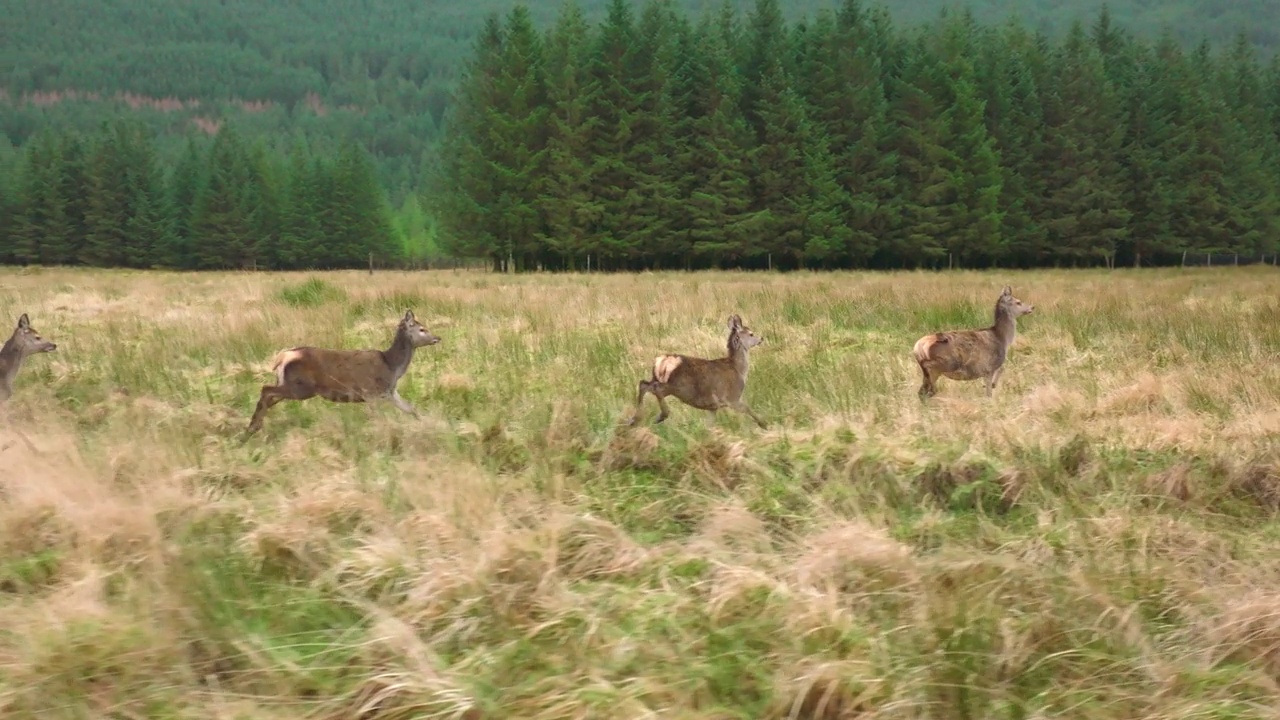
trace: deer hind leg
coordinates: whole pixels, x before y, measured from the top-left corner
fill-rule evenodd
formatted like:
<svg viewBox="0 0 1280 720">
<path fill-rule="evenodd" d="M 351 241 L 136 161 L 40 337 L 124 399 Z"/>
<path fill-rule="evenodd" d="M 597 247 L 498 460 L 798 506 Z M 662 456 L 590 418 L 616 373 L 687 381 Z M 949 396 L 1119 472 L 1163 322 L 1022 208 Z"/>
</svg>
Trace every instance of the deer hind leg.
<svg viewBox="0 0 1280 720">
<path fill-rule="evenodd" d="M 650 390 L 650 382 L 646 380 L 641 380 L 638 385 L 637 393 L 635 401 L 634 413 L 627 425 L 635 425 L 638 421 L 641 413 L 643 400 L 645 396 Z"/>
<path fill-rule="evenodd" d="M 316 394 L 314 388 L 297 382 L 290 382 L 283 385 L 275 386 L 262 386 L 260 398 L 245 435 L 245 438 L 261 429 L 265 415 L 273 406 L 284 400 L 294 400 L 299 401 L 309 399 Z"/>
<path fill-rule="evenodd" d="M 923 378 L 922 384 L 918 392 L 922 401 L 936 394 L 936 387 L 934 379 L 929 370 L 924 363 L 919 363 Z"/>
<path fill-rule="evenodd" d="M 670 415 L 670 409 L 666 400 L 665 387 L 657 383 L 652 383 L 648 391 L 653 394 L 659 404 L 660 412 L 654 423 L 655 425 L 664 422 Z"/>
<path fill-rule="evenodd" d="M 279 386 L 262 386 L 259 399 L 245 434 L 246 438 L 261 429 L 265 415 L 270 408 L 285 398 Z"/>
</svg>

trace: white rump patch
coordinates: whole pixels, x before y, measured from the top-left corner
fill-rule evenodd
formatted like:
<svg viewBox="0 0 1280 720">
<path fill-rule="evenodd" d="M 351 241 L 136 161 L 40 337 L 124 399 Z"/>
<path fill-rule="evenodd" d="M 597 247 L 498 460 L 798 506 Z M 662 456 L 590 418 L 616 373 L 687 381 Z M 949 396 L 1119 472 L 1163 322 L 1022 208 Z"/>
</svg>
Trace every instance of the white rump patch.
<svg viewBox="0 0 1280 720">
<path fill-rule="evenodd" d="M 664 355 L 656 358 L 654 362 L 653 371 L 654 377 L 658 382 L 665 383 L 669 382 L 672 375 L 682 363 L 682 358 L 674 355 Z"/>
<path fill-rule="evenodd" d="M 279 352 L 273 364 L 273 370 L 275 370 L 277 378 L 277 385 L 285 385 L 285 371 L 288 365 L 301 357 L 303 353 L 296 349 L 291 349 Z"/>
</svg>

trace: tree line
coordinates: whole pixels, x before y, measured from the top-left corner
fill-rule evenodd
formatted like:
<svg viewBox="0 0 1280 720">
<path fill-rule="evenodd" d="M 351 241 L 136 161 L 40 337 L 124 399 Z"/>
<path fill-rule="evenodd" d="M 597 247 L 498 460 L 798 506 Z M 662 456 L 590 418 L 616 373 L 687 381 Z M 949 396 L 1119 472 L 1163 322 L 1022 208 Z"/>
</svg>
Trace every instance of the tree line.
<svg viewBox="0 0 1280 720">
<path fill-rule="evenodd" d="M 371 254 L 380 265 L 405 261 L 369 157 L 358 145 L 347 143 L 328 155 L 299 144 L 283 154 L 245 140 L 232 125 L 224 125 L 209 142 L 190 137 L 180 158 L 170 167 L 159 161 L 153 137 L 136 122 L 118 121 L 103 124 L 99 132 L 88 137 L 75 132 L 44 129 L 18 153 L 0 154 L 0 263 L 76 265 L 103 267 L 198 269 L 276 269 L 367 267 Z"/>
<path fill-rule="evenodd" d="M 729 8 L 692 18 L 662 0 L 649 0 L 637 14 L 626 0 L 612 0 L 604 22 L 592 27 L 571 0 L 552 28 L 540 32 L 523 5 L 486 20 L 451 105 L 432 197 L 445 242 L 459 255 L 482 257 L 515 270 L 730 267 L 832 268 L 963 267 L 1173 263 L 1186 251 L 1256 255 L 1275 252 L 1280 162 L 1280 61 L 1263 66 L 1244 36 L 1217 53 L 1205 42 L 1187 52 L 1170 34 L 1143 42 L 1113 22 L 1105 7 L 1088 26 L 1077 22 L 1056 42 L 1015 22 L 981 27 L 964 11 L 908 32 L 895 28 L 885 11 L 848 0 L 806 22 L 786 23 L 775 0 L 758 0 L 744 19 Z"/>
</svg>

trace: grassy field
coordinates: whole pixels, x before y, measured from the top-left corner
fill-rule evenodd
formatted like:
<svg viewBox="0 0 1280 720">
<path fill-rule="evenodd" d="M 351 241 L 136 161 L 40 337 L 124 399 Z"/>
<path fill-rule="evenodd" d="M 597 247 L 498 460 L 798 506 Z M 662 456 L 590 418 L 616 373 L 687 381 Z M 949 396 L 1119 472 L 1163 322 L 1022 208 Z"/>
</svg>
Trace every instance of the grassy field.
<svg viewBox="0 0 1280 720">
<path fill-rule="evenodd" d="M 0 269 L 0 313 L 7 332 L 22 311 L 60 350 L 30 359 L 4 412 L 40 452 L 0 426 L 0 569 L 0 714 L 7 718 L 538 718 L 1275 718 L 1280 711 L 1280 280 L 1272 267 L 1159 271 L 781 275 L 727 273 L 508 278 L 478 273 L 180 274 Z M 385 348 L 405 307 L 444 341 L 420 352 L 399 388 L 423 415 L 417 420 L 386 404 L 281 403 L 247 444 L 239 442 L 275 351 L 298 344 Z M 672 419 L 655 428 L 656 404 L 647 398 L 643 426 L 624 430 L 638 383 L 660 351 L 719 356 L 733 311 L 767 341 L 754 351 L 746 398 L 771 427 L 727 411 L 717 419 L 672 400 Z M 1003 284 L 1032 304 L 993 399 L 976 383 L 940 382 L 940 396 L 922 405 L 910 346 L 924 332 L 986 325 Z"/>
</svg>

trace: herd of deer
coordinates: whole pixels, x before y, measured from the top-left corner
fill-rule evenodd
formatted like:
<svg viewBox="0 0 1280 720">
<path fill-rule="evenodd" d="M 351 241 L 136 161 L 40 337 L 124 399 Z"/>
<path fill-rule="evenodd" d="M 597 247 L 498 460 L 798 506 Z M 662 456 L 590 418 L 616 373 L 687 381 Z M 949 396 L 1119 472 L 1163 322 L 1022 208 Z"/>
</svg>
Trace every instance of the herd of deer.
<svg viewBox="0 0 1280 720">
<path fill-rule="evenodd" d="M 266 411 L 282 400 L 302 401 L 318 396 L 333 402 L 365 402 L 371 400 L 390 400 L 398 409 L 418 417 L 417 410 L 400 396 L 396 387 L 412 360 L 416 349 L 442 341 L 417 321 L 412 311 L 405 311 L 388 350 L 339 350 L 302 346 L 280 351 L 272 363 L 276 384 L 263 386 L 244 439 L 261 429 Z M 678 354 L 661 354 L 654 361 L 649 379 L 640 381 L 630 424 L 637 423 L 646 393 L 654 395 L 661 411 L 654 423 L 661 423 L 671 414 L 665 398 L 674 397 L 689 406 L 714 413 L 728 407 L 750 416 L 763 429 L 767 424 L 742 400 L 748 374 L 748 351 L 764 342 L 734 314 L 728 318 L 727 356 L 713 360 Z M 984 379 L 988 398 L 997 383 L 1016 332 L 1016 319 L 1035 309 L 1014 296 L 1006 285 L 995 305 L 993 324 L 987 328 L 938 332 L 925 335 L 915 343 L 912 354 L 924 378 L 918 393 L 923 400 L 936 394 L 936 381 L 942 377 L 958 380 Z M 56 351 L 57 345 L 41 337 L 23 312 L 11 337 L 0 350 L 0 405 L 11 396 L 14 378 L 28 356 Z"/>
</svg>

